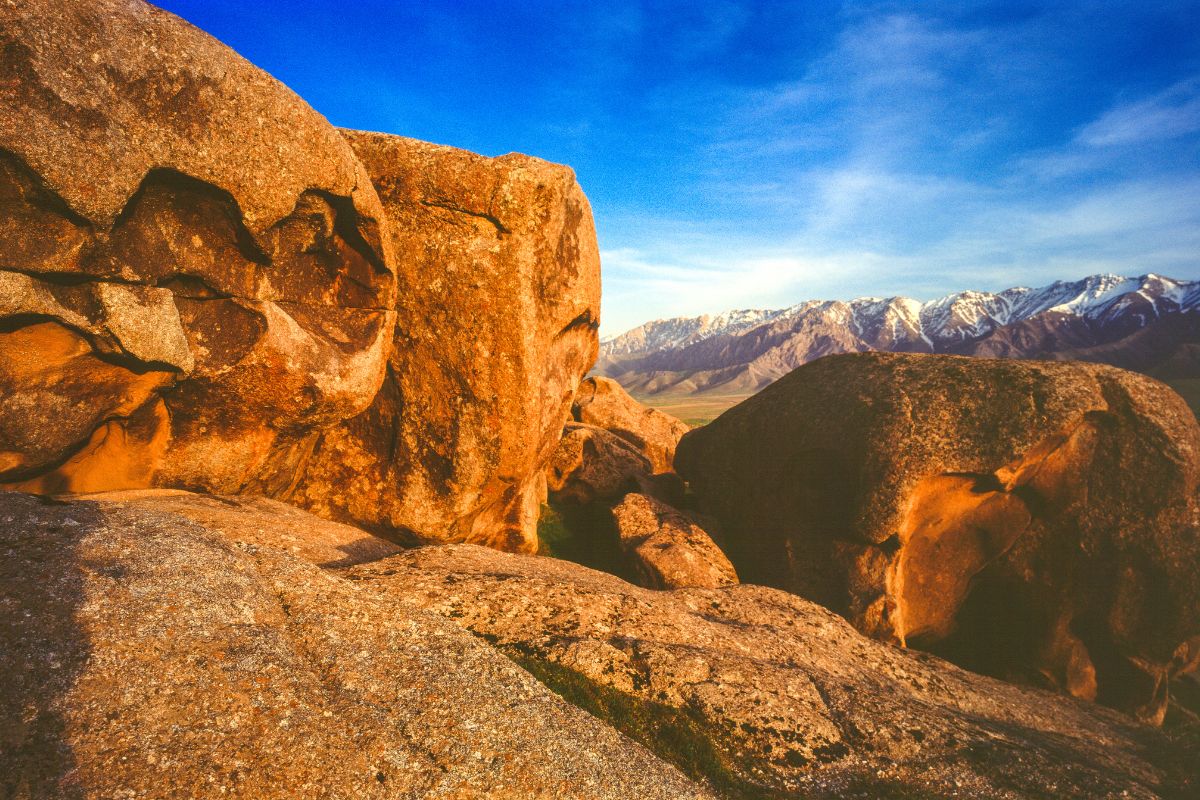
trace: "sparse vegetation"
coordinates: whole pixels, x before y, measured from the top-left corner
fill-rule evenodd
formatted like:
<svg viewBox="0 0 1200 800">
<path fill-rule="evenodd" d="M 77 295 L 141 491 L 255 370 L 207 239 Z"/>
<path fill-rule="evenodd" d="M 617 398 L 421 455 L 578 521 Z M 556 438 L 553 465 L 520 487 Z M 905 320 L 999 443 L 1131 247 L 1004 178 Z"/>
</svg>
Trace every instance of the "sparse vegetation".
<svg viewBox="0 0 1200 800">
<path fill-rule="evenodd" d="M 503 648 L 508 656 L 563 699 L 595 716 L 676 766 L 691 778 L 705 781 L 723 796 L 732 800 L 780 800 L 791 795 L 751 783 L 734 770 L 732 756 L 719 750 L 711 740 L 712 722 L 693 709 L 680 709 L 636 697 L 597 683 L 573 670 L 513 648 Z M 742 768 L 749 766 L 743 757 Z"/>
<path fill-rule="evenodd" d="M 751 393 L 723 395 L 709 395 L 693 396 L 673 394 L 646 395 L 638 393 L 633 396 L 643 404 L 660 410 L 682 420 L 694 428 L 708 424 L 725 411 L 749 397 Z"/>
<path fill-rule="evenodd" d="M 630 577 L 626 561 L 618 543 L 618 536 L 612 516 L 607 506 L 600 503 L 577 505 L 549 503 L 542 505 L 538 526 L 539 554 L 566 560 L 626 578 Z"/>
</svg>

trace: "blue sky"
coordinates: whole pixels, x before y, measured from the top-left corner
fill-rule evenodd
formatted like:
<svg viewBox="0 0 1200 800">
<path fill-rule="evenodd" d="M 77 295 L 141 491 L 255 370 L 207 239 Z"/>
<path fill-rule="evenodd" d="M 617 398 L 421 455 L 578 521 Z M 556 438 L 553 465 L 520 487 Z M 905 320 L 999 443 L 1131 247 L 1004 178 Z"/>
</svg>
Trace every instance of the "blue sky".
<svg viewBox="0 0 1200 800">
<path fill-rule="evenodd" d="M 994 290 L 1105 271 L 1200 277 L 1200 2 L 1075 3 L 626 1 L 584 2 L 397 2 L 337 0 L 163 0 L 160 4 L 213 34 L 286 83 L 337 125 L 392 132 L 497 155 L 515 150 L 572 165 L 593 205 L 604 266 L 603 333 L 613 334 L 651 318 L 714 312 L 734 307 L 781 307 L 804 299 L 903 294 L 924 299 L 963 288 Z"/>
</svg>

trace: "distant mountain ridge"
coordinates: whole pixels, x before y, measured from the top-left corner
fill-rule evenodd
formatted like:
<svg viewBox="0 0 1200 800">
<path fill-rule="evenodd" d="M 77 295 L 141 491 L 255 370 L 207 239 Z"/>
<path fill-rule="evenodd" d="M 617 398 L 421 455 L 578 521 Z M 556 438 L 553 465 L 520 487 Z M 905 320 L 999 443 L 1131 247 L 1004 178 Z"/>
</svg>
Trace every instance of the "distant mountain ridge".
<svg viewBox="0 0 1200 800">
<path fill-rule="evenodd" d="M 742 309 L 716 315 L 651 321 L 601 343 L 601 358 L 593 371 L 620 380 L 629 390 L 645 394 L 751 393 L 805 363 L 831 353 L 872 351 L 931 352 L 1000 357 L 1092 360 L 1147 372 L 1165 369 L 1169 377 L 1200 378 L 1200 281 L 1177 280 L 1152 273 L 1132 278 L 1103 273 L 1075 281 L 1060 281 L 1040 288 L 1016 287 L 997 293 L 963 291 L 925 302 L 902 297 L 805 302 L 779 310 Z"/>
</svg>

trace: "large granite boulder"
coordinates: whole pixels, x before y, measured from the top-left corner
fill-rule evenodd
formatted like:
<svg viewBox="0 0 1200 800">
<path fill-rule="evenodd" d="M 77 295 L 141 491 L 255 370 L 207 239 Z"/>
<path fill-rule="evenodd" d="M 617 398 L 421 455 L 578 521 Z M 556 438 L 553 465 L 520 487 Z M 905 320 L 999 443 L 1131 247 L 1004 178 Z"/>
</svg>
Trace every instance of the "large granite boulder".
<svg viewBox="0 0 1200 800">
<path fill-rule="evenodd" d="M 628 394 L 615 380 L 593 375 L 582 382 L 572 405 L 572 416 L 576 421 L 609 430 L 634 445 L 650 460 L 654 473 L 672 472 L 676 446 L 680 439 L 691 428 L 687 424 L 661 411 L 643 405 Z"/>
<path fill-rule="evenodd" d="M 600 284 L 599 256 L 589 206 L 570 169 L 518 154 L 492 158 L 395 136 L 344 132 L 368 170 L 387 211 L 386 238 L 396 254 L 401 288 L 397 302 L 400 320 L 384 386 L 368 410 L 322 437 L 291 500 L 324 516 L 349 521 L 383 533 L 429 541 L 471 541 L 511 550 L 535 550 L 538 513 L 546 492 L 543 469 L 558 441 L 577 386 L 596 356 Z"/>
<path fill-rule="evenodd" d="M 24 0 L 0 5 L 0 228 L 5 250 L 0 272 L 0 485 L 40 492 L 80 492 L 144 486 L 180 486 L 215 491 L 276 493 L 292 485 L 318 430 L 367 408 L 382 381 L 395 318 L 389 242 L 378 233 L 382 207 L 356 156 L 338 132 L 286 87 L 179 18 L 137 0 Z"/>
<path fill-rule="evenodd" d="M 0 494 L 0 795 L 7 798 L 392 797 L 501 798 L 699 798 L 713 795 L 605 724 L 559 698 L 512 661 L 448 620 L 395 600 L 366 582 L 350 582 L 309 562 L 349 565 L 395 548 L 358 530 L 329 523 L 268 502 L 138 494 L 51 504 L 21 493 Z"/>
<path fill-rule="evenodd" d="M 1110 709 L 1040 690 L 1024 688 L 962 670 L 935 657 L 869 640 L 828 610 L 792 594 L 760 586 L 650 591 L 568 562 L 462 545 L 419 548 L 347 570 L 348 578 L 398 607 L 434 610 L 499 647 L 557 691 L 731 797 L 880 798 L 1128 798 L 1183 797 L 1196 789 L 1194 759 L 1169 745 L 1162 734 Z"/>
<path fill-rule="evenodd" d="M 1200 541 L 1196 501 L 1200 464 L 1200 429 L 1183 399 L 1155 380 L 1109 367 L 1076 363 L 1022 362 L 925 355 L 859 354 L 825 358 L 798 369 L 681 441 L 675 463 L 702 503 L 722 523 L 727 551 L 743 580 L 784 588 L 844 613 L 862 630 L 881 638 L 932 648 L 978 670 L 1055 685 L 1074 694 L 1136 709 L 1146 720 L 1161 720 L 1169 680 L 1200 660 Z"/>
</svg>

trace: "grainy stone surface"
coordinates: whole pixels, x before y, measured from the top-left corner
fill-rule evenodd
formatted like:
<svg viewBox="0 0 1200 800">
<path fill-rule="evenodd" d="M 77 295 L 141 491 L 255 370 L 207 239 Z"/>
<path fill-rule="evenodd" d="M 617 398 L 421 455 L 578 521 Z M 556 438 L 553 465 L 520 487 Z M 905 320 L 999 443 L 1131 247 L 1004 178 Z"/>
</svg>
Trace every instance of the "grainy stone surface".
<svg viewBox="0 0 1200 800">
<path fill-rule="evenodd" d="M 116 491 L 77 496 L 81 499 L 109 503 L 118 502 L 126 509 L 167 513 L 192 521 L 209 531 L 252 545 L 271 547 L 285 552 L 303 561 L 327 568 L 346 567 L 396 554 L 403 550 L 397 545 L 351 526 L 325 520 L 286 504 L 263 497 L 228 497 L 197 494 L 179 490 L 148 489 Z"/>
<path fill-rule="evenodd" d="M 396 316 L 389 244 L 378 232 L 383 209 L 357 157 L 337 131 L 286 87 L 198 29 L 139 0 L 24 0 L 0 3 L 0 234 L 5 250 L 0 282 L 0 485 L 37 492 L 83 492 L 151 486 L 177 486 L 229 493 L 279 493 L 293 484 L 318 430 L 367 408 L 382 382 Z"/>
<path fill-rule="evenodd" d="M 465 545 L 421 548 L 347 570 L 348 577 L 402 608 L 406 602 L 436 611 L 545 670 L 565 687 L 599 686 L 625 698 L 627 707 L 610 701 L 605 705 L 615 723 L 632 718 L 639 707 L 659 722 L 644 730 L 651 748 L 689 741 L 688 751 L 712 754 L 702 769 L 720 781 L 730 796 L 765 797 L 1079 798 L 1184 796 L 1195 786 L 1157 763 L 1165 744 L 1160 733 L 1102 706 L 969 673 L 935 657 L 869 640 L 832 612 L 792 594 L 756 585 L 654 592 L 571 563 Z"/>
<path fill-rule="evenodd" d="M 601 270 L 590 208 L 570 169 L 516 153 L 494 158 L 395 136 L 348 131 L 344 133 L 367 167 L 387 213 L 386 237 L 396 254 L 401 287 L 397 302 L 400 321 L 384 387 L 366 412 L 324 435 L 292 500 L 319 513 L 385 533 L 435 541 L 471 541 L 511 550 L 535 550 L 538 510 L 545 497 L 543 469 L 557 443 L 578 383 L 596 358 Z"/>
<path fill-rule="evenodd" d="M 0 745 L 0 795 L 13 798 L 216 797 L 273 798 L 663 798 L 712 797 L 647 751 L 558 697 L 498 652 L 449 621 L 307 563 L 328 560 L 327 547 L 363 546 L 361 534 L 270 504 L 179 496 L 46 502 L 25 494 L 0 494 Z"/>
<path fill-rule="evenodd" d="M 8 0 L 0 5 L 3 41 L 4 101 L 0 109 L 0 147 L 16 153 L 77 214 L 102 227 L 110 227 L 152 170 L 167 168 L 224 189 L 236 201 L 250 230 L 258 234 L 292 214 L 298 198 L 312 188 L 349 198 L 378 220 L 378 198 L 338 132 L 289 89 L 202 31 L 167 12 L 139 0 Z"/>
<path fill-rule="evenodd" d="M 572 406 L 572 416 L 577 421 L 606 429 L 635 445 L 651 462 L 654 473 L 672 472 L 676 444 L 690 428 L 687 424 L 661 411 L 643 405 L 630 396 L 616 381 L 603 377 L 589 377 L 581 385 Z"/>
<path fill-rule="evenodd" d="M 925 355 L 861 354 L 829 357 L 806 365 L 682 439 L 675 462 L 703 506 L 722 523 L 725 548 L 743 580 L 785 588 L 835 609 L 875 636 L 931 647 L 977 670 L 1050 685 L 1135 710 L 1148 721 L 1162 720 L 1169 680 L 1200 661 L 1200 531 L 1195 497 L 1200 470 L 1200 428 L 1181 397 L 1150 378 L 1108 367 L 1076 363 L 1022 362 Z"/>
<path fill-rule="evenodd" d="M 738 583 L 736 571 L 728 559 L 704 529 L 687 515 L 648 495 L 630 492 L 612 510 L 620 545 L 638 577 L 637 584 L 654 589 L 695 588 L 715 588 Z"/>
</svg>

